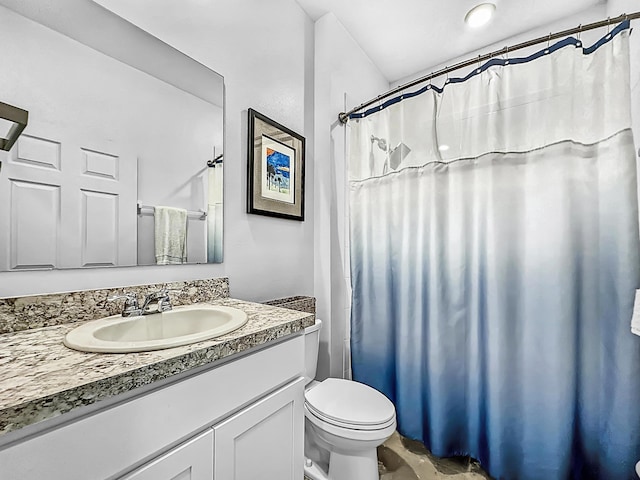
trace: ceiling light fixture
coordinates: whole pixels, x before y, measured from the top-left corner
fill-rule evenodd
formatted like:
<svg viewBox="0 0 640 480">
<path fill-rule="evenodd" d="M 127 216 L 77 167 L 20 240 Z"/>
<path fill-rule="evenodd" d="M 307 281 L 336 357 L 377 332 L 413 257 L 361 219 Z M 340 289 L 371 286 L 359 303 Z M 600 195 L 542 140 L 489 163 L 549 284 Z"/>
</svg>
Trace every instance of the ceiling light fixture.
<svg viewBox="0 0 640 480">
<path fill-rule="evenodd" d="M 496 9 L 496 5 L 492 3 L 482 3 L 477 5 L 467 12 L 465 16 L 465 22 L 469 27 L 474 28 L 478 28 L 488 23 L 492 17 Z"/>
</svg>

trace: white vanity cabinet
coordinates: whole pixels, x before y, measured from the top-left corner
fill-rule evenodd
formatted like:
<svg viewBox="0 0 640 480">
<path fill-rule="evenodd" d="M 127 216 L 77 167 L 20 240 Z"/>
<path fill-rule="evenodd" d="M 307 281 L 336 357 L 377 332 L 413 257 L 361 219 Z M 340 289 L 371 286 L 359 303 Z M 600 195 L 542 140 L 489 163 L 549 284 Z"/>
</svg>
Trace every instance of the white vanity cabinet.
<svg viewBox="0 0 640 480">
<path fill-rule="evenodd" d="M 304 393 L 304 380 L 300 378 L 261 399 L 220 423 L 148 463 L 120 480 L 253 480 L 258 479 L 301 480 L 300 468 L 303 451 L 302 441 L 304 412 L 301 397 Z"/>
<path fill-rule="evenodd" d="M 285 339 L 230 358 L 226 363 L 196 369 L 110 399 L 62 416 L 54 422 L 44 422 L 17 438 L 0 437 L 0 480 L 252 480 L 256 479 L 299 480 L 303 478 L 304 392 L 304 338 L 301 332 Z"/>
</svg>

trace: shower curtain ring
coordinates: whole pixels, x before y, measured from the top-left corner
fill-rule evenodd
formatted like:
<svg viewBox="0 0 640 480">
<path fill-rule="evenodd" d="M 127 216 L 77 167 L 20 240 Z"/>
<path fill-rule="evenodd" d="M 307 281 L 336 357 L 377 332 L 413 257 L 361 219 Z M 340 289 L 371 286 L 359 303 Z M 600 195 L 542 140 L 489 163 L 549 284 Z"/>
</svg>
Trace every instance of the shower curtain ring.
<svg viewBox="0 0 640 480">
<path fill-rule="evenodd" d="M 506 50 L 505 56 L 506 60 L 504 62 L 505 65 L 508 65 L 510 63 L 509 56 L 509 46 L 505 46 L 505 50 Z"/>
<path fill-rule="evenodd" d="M 610 28 L 611 22 L 610 17 L 607 17 L 607 33 L 606 38 L 608 41 L 611 37 Z"/>
<path fill-rule="evenodd" d="M 480 62 L 481 55 L 479 53 L 477 63 L 477 68 L 476 73 L 481 73 Z"/>
<path fill-rule="evenodd" d="M 547 45 L 547 47 L 544 51 L 545 54 L 548 54 L 550 51 L 550 42 L 552 33 L 550 32 L 548 36 Z"/>
<path fill-rule="evenodd" d="M 576 46 L 579 47 L 581 46 L 581 38 L 582 24 L 579 24 L 578 29 Z"/>
<path fill-rule="evenodd" d="M 432 87 L 432 81 L 434 74 L 432 71 L 429 77 L 429 83 L 427 87 L 429 89 L 433 88 Z"/>
<path fill-rule="evenodd" d="M 448 84 L 450 80 L 449 79 L 449 73 L 447 70 L 446 75 L 445 85 L 446 84 Z M 445 66 L 445 69 L 448 69 L 448 66 Z"/>
</svg>

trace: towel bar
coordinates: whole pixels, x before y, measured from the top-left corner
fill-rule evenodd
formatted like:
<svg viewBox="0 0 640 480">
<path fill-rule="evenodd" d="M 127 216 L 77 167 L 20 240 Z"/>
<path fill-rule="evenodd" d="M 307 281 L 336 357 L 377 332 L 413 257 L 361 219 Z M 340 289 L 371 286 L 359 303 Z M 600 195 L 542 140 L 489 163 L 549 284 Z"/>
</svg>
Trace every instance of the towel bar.
<svg viewBox="0 0 640 480">
<path fill-rule="evenodd" d="M 145 214 L 152 215 L 154 214 L 154 206 L 145 205 L 138 201 L 137 206 L 137 215 L 141 215 Z M 207 212 L 203 210 L 196 211 L 187 211 L 187 217 L 197 218 L 204 221 L 207 217 Z"/>
</svg>

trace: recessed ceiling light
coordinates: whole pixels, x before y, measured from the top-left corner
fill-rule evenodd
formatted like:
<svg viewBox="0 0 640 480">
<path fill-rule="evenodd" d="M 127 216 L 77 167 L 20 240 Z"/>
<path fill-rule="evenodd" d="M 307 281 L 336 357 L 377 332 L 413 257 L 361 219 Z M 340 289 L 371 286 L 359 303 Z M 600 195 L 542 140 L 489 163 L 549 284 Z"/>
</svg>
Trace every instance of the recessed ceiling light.
<svg viewBox="0 0 640 480">
<path fill-rule="evenodd" d="M 449 146 L 445 144 L 441 144 L 438 148 L 440 151 L 445 152 L 443 151 L 448 151 L 450 147 Z"/>
<path fill-rule="evenodd" d="M 488 23 L 496 9 L 495 4 L 491 3 L 484 3 L 477 5 L 467 12 L 465 18 L 465 22 L 472 28 L 477 28 L 482 26 Z"/>
</svg>

